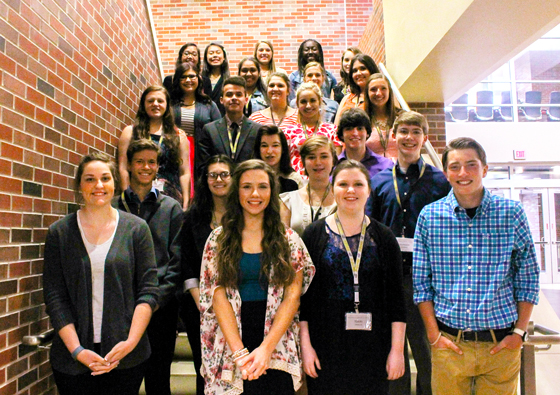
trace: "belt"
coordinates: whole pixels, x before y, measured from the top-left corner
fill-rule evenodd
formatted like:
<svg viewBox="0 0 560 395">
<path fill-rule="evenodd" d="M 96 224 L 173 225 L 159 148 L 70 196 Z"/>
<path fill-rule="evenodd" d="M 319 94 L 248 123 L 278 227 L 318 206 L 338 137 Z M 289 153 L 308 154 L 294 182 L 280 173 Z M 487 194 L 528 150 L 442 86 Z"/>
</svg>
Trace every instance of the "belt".
<svg viewBox="0 0 560 395">
<path fill-rule="evenodd" d="M 513 323 L 510 327 L 505 328 L 488 330 L 476 331 L 465 331 L 449 327 L 438 320 L 437 322 L 440 330 L 449 334 L 453 336 L 458 336 L 460 330 L 461 334 L 461 339 L 464 341 L 472 341 L 489 342 L 493 342 L 494 340 L 491 332 L 494 332 L 495 337 L 497 342 L 499 342 L 504 338 L 510 334 L 513 327 Z"/>
</svg>

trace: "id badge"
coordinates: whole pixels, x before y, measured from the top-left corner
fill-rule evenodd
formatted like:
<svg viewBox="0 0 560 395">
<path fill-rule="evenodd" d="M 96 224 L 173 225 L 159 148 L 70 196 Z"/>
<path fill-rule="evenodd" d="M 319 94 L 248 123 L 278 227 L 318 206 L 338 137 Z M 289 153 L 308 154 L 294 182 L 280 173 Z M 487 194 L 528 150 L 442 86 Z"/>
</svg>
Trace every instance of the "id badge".
<svg viewBox="0 0 560 395">
<path fill-rule="evenodd" d="M 401 250 L 401 252 L 413 252 L 413 245 L 414 239 L 412 238 L 396 237 L 397 241 Z"/>
<path fill-rule="evenodd" d="M 357 330 L 372 331 L 372 313 L 363 313 L 349 312 L 345 314 L 346 324 L 346 330 Z"/>
<path fill-rule="evenodd" d="M 165 183 L 164 179 L 155 179 L 153 182 L 153 187 L 157 189 L 159 192 L 163 191 Z"/>
</svg>

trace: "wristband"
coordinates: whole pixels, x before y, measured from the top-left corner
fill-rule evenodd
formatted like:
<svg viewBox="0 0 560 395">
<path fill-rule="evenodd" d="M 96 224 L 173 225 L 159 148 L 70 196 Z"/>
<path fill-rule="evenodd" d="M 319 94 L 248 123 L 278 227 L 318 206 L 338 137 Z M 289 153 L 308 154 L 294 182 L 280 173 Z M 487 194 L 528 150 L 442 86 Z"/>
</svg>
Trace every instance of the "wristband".
<svg viewBox="0 0 560 395">
<path fill-rule="evenodd" d="M 434 342 L 429 344 L 431 345 L 429 346 L 434 346 L 440 339 L 442 335 L 441 331 L 440 331 L 438 336 Z"/>
<path fill-rule="evenodd" d="M 77 358 L 80 352 L 84 350 L 84 347 L 80 345 L 73 351 L 71 355 L 74 360 L 77 360 Z"/>
</svg>

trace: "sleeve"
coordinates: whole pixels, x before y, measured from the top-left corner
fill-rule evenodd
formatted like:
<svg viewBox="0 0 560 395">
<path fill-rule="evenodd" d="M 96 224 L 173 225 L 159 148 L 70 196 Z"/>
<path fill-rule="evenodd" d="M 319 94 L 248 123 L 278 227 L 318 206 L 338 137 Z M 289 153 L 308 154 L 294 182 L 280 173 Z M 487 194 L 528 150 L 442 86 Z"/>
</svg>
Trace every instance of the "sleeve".
<svg viewBox="0 0 560 395">
<path fill-rule="evenodd" d="M 218 107 L 212 100 L 211 102 L 210 117 L 211 121 L 210 122 L 216 121 L 220 119 L 222 117 Z"/>
<path fill-rule="evenodd" d="M 217 249 L 216 239 L 221 232 L 221 228 L 218 228 L 211 233 L 205 245 L 202 260 L 200 276 L 200 298 L 201 316 L 209 314 L 212 312 L 213 297 L 215 290 L 218 286 L 218 276 L 216 263 Z"/>
<path fill-rule="evenodd" d="M 385 281 L 387 285 L 387 300 L 390 307 L 389 312 L 389 318 L 391 322 L 406 322 L 406 306 L 404 296 L 403 278 L 402 269 L 402 258 L 400 248 L 396 239 L 391 230 L 387 226 L 382 226 L 383 231 L 382 242 L 385 244 L 383 249 L 385 254 L 384 259 L 386 263 L 386 276 Z"/>
<path fill-rule="evenodd" d="M 514 291 L 514 297 L 517 302 L 523 301 L 537 305 L 539 298 L 539 267 L 533 242 L 526 214 L 520 203 L 516 203 L 515 223 L 516 235 L 513 253 L 512 254 L 512 265 L 514 273 L 513 283 Z"/>
<path fill-rule="evenodd" d="M 168 225 L 168 247 L 169 261 L 167 265 L 167 270 L 159 285 L 160 297 L 159 305 L 164 306 L 175 296 L 176 289 L 180 282 L 181 276 L 181 254 L 180 233 L 182 222 L 183 212 L 181 206 L 174 200 L 172 200 L 173 204 L 171 209 L 171 213 Z"/>
<path fill-rule="evenodd" d="M 381 215 L 380 208 L 381 204 L 380 199 L 380 192 L 376 186 L 376 177 L 374 176 L 371 181 L 372 189 L 370 195 L 366 204 L 366 215 L 370 216 L 377 221 L 381 221 Z"/>
<path fill-rule="evenodd" d="M 290 210 L 292 209 L 291 204 L 291 193 L 289 192 L 284 192 L 279 195 L 281 202 Z"/>
<path fill-rule="evenodd" d="M 181 281 L 182 293 L 189 289 L 199 287 L 200 272 L 202 257 L 199 253 L 197 248 L 193 231 L 193 213 L 191 208 L 185 215 L 180 237 L 181 241 L 181 268 L 182 276 Z"/>
<path fill-rule="evenodd" d="M 198 138 L 198 143 L 197 141 L 198 149 L 198 156 L 196 172 L 197 178 L 201 176 L 202 169 L 204 164 L 215 152 L 213 144 L 208 128 L 209 124 L 206 124 L 203 128 Z"/>
<path fill-rule="evenodd" d="M 432 275 L 429 248 L 429 232 L 427 224 L 426 211 L 424 207 L 419 216 L 415 232 L 413 254 L 413 277 L 414 299 L 414 303 L 417 304 L 427 301 L 433 301 L 435 294 L 432 284 Z"/>
<path fill-rule="evenodd" d="M 291 229 L 287 229 L 287 234 L 291 252 L 291 262 L 296 272 L 303 270 L 303 275 L 302 294 L 305 294 L 311 283 L 315 273 L 315 268 L 305 245 L 297 233 Z"/>
<path fill-rule="evenodd" d="M 134 246 L 135 268 L 135 287 L 137 291 L 136 301 L 136 305 L 143 303 L 149 304 L 153 310 L 158 303 L 159 295 L 156 262 L 153 240 L 147 223 L 143 221 L 136 225 L 133 242 Z"/>
<path fill-rule="evenodd" d="M 75 318 L 72 312 L 70 299 L 62 267 L 63 263 L 61 255 L 61 247 L 58 232 L 51 227 L 47 233 L 44 256 L 43 287 L 43 291 L 46 307 L 46 311 L 50 318 L 52 325 L 57 332 L 65 326 L 75 322 Z"/>
</svg>

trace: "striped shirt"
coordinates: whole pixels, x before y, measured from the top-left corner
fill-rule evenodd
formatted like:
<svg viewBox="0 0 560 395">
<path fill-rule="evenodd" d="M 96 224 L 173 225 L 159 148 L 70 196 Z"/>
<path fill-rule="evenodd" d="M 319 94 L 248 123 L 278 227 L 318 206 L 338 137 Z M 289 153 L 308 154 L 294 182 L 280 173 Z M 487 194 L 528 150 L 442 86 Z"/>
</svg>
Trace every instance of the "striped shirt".
<svg viewBox="0 0 560 395">
<path fill-rule="evenodd" d="M 262 114 L 264 110 L 252 113 L 249 119 L 262 125 L 274 125 L 273 119 Z M 298 111 L 296 111 L 291 115 L 284 118 L 279 128 L 283 130 L 287 127 L 294 126 L 298 125 Z M 280 121 L 280 119 L 275 119 L 276 123 Z"/>
<path fill-rule="evenodd" d="M 433 300 L 436 318 L 450 327 L 465 330 L 481 330 L 506 328 L 517 320 L 517 302 L 538 303 L 539 283 L 539 268 L 527 218 L 521 203 L 493 195 L 485 189 L 483 199 L 472 220 L 458 203 L 452 189 L 447 196 L 425 207 L 419 215 L 414 242 L 413 280 L 414 286 L 414 300 L 416 304 Z"/>
</svg>

